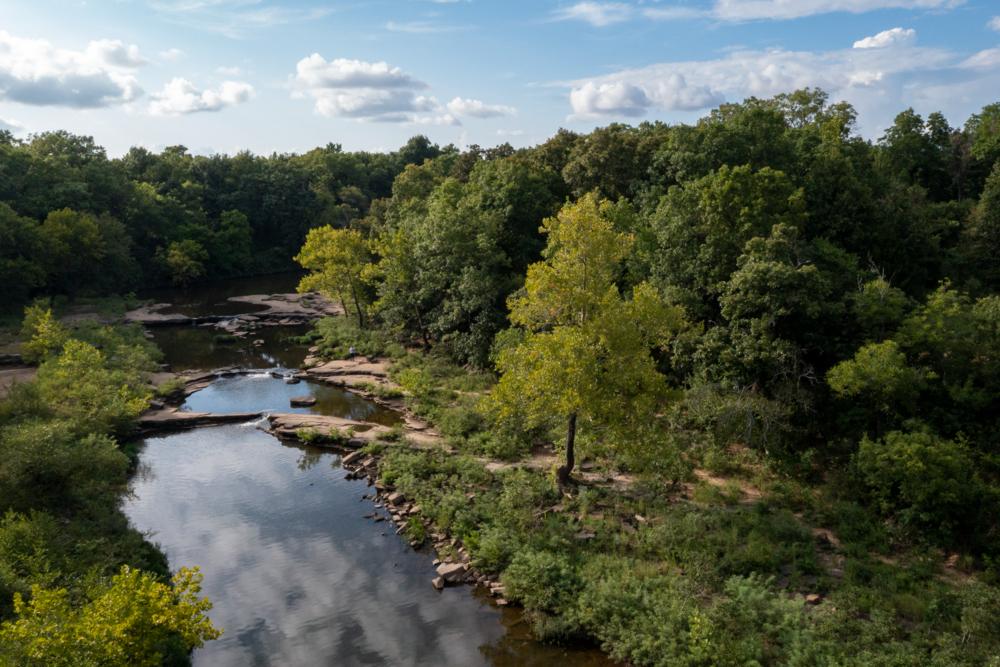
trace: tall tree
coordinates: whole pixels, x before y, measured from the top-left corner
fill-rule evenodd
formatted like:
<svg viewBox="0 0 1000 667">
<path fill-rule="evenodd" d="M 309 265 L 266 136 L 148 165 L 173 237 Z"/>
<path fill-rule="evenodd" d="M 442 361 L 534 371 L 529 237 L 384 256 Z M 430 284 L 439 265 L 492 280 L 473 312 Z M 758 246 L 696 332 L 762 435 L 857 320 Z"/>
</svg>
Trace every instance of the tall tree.
<svg viewBox="0 0 1000 667">
<path fill-rule="evenodd" d="M 346 315 L 349 306 L 356 316 L 359 327 L 366 326 L 365 310 L 369 302 L 361 273 L 371 261 L 370 245 L 359 231 L 347 229 L 334 229 L 330 225 L 310 230 L 303 248 L 294 259 L 311 273 L 302 279 L 298 287 L 299 292 L 317 291 L 339 300 Z"/>
<path fill-rule="evenodd" d="M 590 193 L 574 204 L 567 204 L 557 216 L 543 221 L 542 232 L 549 237 L 542 261 L 529 266 L 524 290 L 509 299 L 510 321 L 521 330 L 512 333 L 518 340 L 500 350 L 496 362 L 501 378 L 490 399 L 500 420 L 519 417 L 530 426 L 552 425 L 553 417 L 565 425 L 565 463 L 557 470 L 559 483 L 566 486 L 575 464 L 575 450 L 578 428 L 588 428 L 615 444 L 635 436 L 652 420 L 666 392 L 665 378 L 658 371 L 651 351 L 663 347 L 682 320 L 679 310 L 665 305 L 653 288 L 644 282 L 636 287 L 630 299 L 620 293 L 616 283 L 633 242 L 630 236 L 617 232 L 605 213 L 609 205 Z"/>
</svg>

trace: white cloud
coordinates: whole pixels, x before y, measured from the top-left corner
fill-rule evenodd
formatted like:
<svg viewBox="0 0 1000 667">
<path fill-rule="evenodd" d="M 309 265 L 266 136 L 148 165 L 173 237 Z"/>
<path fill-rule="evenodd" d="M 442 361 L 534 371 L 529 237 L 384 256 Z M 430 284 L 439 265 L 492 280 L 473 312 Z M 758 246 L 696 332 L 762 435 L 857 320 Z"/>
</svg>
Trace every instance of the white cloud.
<svg viewBox="0 0 1000 667">
<path fill-rule="evenodd" d="M 461 126 L 462 124 L 460 120 L 450 113 L 445 113 L 426 116 L 414 116 L 410 122 L 419 125 L 452 126 Z"/>
<path fill-rule="evenodd" d="M 949 9 L 963 4 L 965 0 L 715 0 L 711 7 L 697 8 L 688 6 L 638 7 L 643 4 L 641 0 L 637 3 L 584 1 L 555 11 L 552 16 L 557 20 L 579 20 L 587 22 L 596 27 L 604 27 L 641 17 L 653 20 L 665 21 L 704 18 L 728 22 L 759 20 L 787 20 L 834 12 L 862 13 L 885 9 L 917 9 L 932 10 Z"/>
<path fill-rule="evenodd" d="M 223 82 L 218 89 L 199 90 L 192 82 L 182 78 L 174 78 L 158 93 L 154 95 L 148 111 L 153 115 L 166 116 L 181 115 L 202 112 L 213 112 L 248 101 L 254 95 L 254 88 L 246 82 L 229 81 Z"/>
<path fill-rule="evenodd" d="M 385 62 L 369 62 L 342 58 L 327 61 L 317 52 L 297 62 L 296 71 L 296 81 L 308 89 L 325 88 L 384 88 L 417 89 L 426 88 L 426 84 L 414 79 L 403 72 L 400 68 L 391 66 Z"/>
<path fill-rule="evenodd" d="M 965 60 L 961 63 L 961 67 L 967 69 L 992 69 L 1000 67 L 1000 48 L 993 48 L 980 51 Z"/>
<path fill-rule="evenodd" d="M 480 118 L 485 118 L 506 116 L 510 116 L 516 114 L 516 109 L 510 106 L 502 105 L 490 105 L 476 99 L 472 99 L 456 97 L 447 104 L 448 111 L 457 116 L 470 116 Z"/>
<path fill-rule="evenodd" d="M 891 96 L 903 93 L 904 87 L 911 79 L 927 76 L 947 80 L 947 70 L 953 71 L 962 63 L 954 53 L 939 49 L 917 47 L 903 42 L 890 49 L 854 48 L 824 52 L 790 51 L 779 49 L 760 51 L 738 51 L 713 60 L 671 62 L 570 82 L 569 99 L 574 118 L 641 116 L 651 111 L 695 111 L 709 108 L 727 100 L 740 100 L 748 96 L 765 97 L 809 86 L 824 88 L 837 99 L 860 100 L 881 100 L 899 107 L 900 102 Z M 984 67 L 993 55 L 984 52 L 967 61 L 967 67 Z"/>
<path fill-rule="evenodd" d="M 117 40 L 93 40 L 83 51 L 55 48 L 48 41 L 16 37 L 0 30 L 0 98 L 25 104 L 93 108 L 126 103 L 138 97 L 142 92 L 134 75 L 135 69 L 146 63 L 135 45 L 127 45 Z"/>
<path fill-rule="evenodd" d="M 418 21 L 402 22 L 390 21 L 385 24 L 385 29 L 392 32 L 398 32 L 416 34 L 428 34 L 457 32 L 467 30 L 466 26 L 443 24 L 427 21 Z"/>
<path fill-rule="evenodd" d="M 604 2 L 584 1 L 556 10 L 553 14 L 553 18 L 560 21 L 575 20 L 584 21 L 595 27 L 603 27 L 617 23 L 623 22 L 631 18 L 633 14 L 632 6 L 624 3 L 616 2 Z"/>
<path fill-rule="evenodd" d="M 573 89 L 570 95 L 570 101 L 575 115 L 582 118 L 605 115 L 620 116 L 642 116 L 653 103 L 641 87 L 624 81 L 611 81 L 603 83 L 589 81 Z"/>
<path fill-rule="evenodd" d="M 909 45 L 915 42 L 916 38 L 916 31 L 912 29 L 905 29 L 896 27 L 862 39 L 854 42 L 853 48 L 858 49 L 884 48 L 902 45 Z"/>
<path fill-rule="evenodd" d="M 16 134 L 24 130 L 24 126 L 20 123 L 14 120 L 0 117 L 0 131 L 5 131 Z"/>
<path fill-rule="evenodd" d="M 715 18 L 730 21 L 769 19 L 775 20 L 799 18 L 813 15 L 836 12 L 863 13 L 883 9 L 947 9 L 962 4 L 965 0 L 716 0 L 712 13 Z"/>
<path fill-rule="evenodd" d="M 132 69 L 140 67 L 149 63 L 140 55 L 138 45 L 126 45 L 121 40 L 103 40 L 91 41 L 88 45 L 85 53 L 91 59 L 97 62 L 102 62 L 108 66 L 121 68 Z"/>
<path fill-rule="evenodd" d="M 441 112 L 441 106 L 435 98 L 416 94 L 427 87 L 425 83 L 414 78 L 399 68 L 384 62 L 371 62 L 348 59 L 334 59 L 329 61 L 315 53 L 298 61 L 292 83 L 297 95 L 305 95 L 314 99 L 314 108 L 317 114 L 334 117 L 344 117 L 377 122 L 400 123 L 431 122 L 432 117 L 416 117 L 416 113 Z M 448 123 L 447 119 L 439 118 L 440 123 Z"/>
<path fill-rule="evenodd" d="M 1000 32 L 1000 16 L 994 16 L 987 24 L 990 29 Z"/>
<path fill-rule="evenodd" d="M 165 19 L 171 22 L 223 35 L 235 39 L 242 38 L 251 33 L 279 25 L 317 20 L 332 13 L 333 9 L 329 7 L 299 8 L 284 6 L 280 3 L 270 3 L 265 0 L 149 0 L 149 5 Z"/>
<path fill-rule="evenodd" d="M 159 56 L 163 61 L 173 62 L 178 60 L 186 55 L 181 49 L 175 48 L 171 48 L 159 52 Z"/>
</svg>

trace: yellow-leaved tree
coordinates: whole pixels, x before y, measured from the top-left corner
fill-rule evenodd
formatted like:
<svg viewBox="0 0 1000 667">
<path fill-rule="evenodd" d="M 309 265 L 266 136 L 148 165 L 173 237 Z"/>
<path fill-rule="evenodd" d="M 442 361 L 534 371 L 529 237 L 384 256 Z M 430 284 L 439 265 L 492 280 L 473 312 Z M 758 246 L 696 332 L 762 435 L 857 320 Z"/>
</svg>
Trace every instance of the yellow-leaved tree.
<svg viewBox="0 0 1000 667">
<path fill-rule="evenodd" d="M 565 424 L 565 462 L 558 470 L 559 483 L 566 486 L 575 464 L 575 444 L 578 427 L 585 426 L 611 444 L 631 444 L 645 431 L 667 397 L 666 380 L 658 371 L 652 351 L 665 347 L 683 323 L 682 311 L 663 302 L 654 288 L 645 282 L 634 287 L 626 297 L 616 284 L 633 243 L 632 236 L 617 231 L 608 215 L 610 203 L 592 194 L 564 207 L 555 217 L 544 220 L 541 231 L 548 236 L 544 260 L 529 266 L 524 289 L 509 299 L 510 321 L 515 325 L 514 343 L 501 347 L 495 361 L 502 378 L 488 400 L 498 419 L 515 419 L 529 427 L 550 425 L 555 418 Z"/>
<path fill-rule="evenodd" d="M 310 230 L 303 247 L 294 260 L 311 272 L 299 282 L 298 292 L 316 291 L 340 301 L 346 316 L 349 306 L 355 312 L 359 327 L 365 327 L 365 309 L 368 303 L 366 288 L 362 279 L 362 271 L 371 261 L 371 250 L 368 242 L 359 231 L 350 229 L 336 229 L 328 225 Z"/>
<path fill-rule="evenodd" d="M 0 664 L 27 667 L 76 667 L 82 665 L 100 665 L 104 667 L 154 667 L 163 664 L 165 658 L 175 658 L 220 636 L 221 632 L 215 628 L 206 614 L 212 605 L 208 599 L 199 596 L 201 576 L 197 569 L 181 569 L 174 578 L 172 586 L 156 580 L 152 575 L 125 566 L 109 582 L 92 587 L 84 604 L 75 607 L 66 588 L 49 589 L 33 585 L 30 601 L 15 594 L 16 619 L 0 624 Z"/>
</svg>

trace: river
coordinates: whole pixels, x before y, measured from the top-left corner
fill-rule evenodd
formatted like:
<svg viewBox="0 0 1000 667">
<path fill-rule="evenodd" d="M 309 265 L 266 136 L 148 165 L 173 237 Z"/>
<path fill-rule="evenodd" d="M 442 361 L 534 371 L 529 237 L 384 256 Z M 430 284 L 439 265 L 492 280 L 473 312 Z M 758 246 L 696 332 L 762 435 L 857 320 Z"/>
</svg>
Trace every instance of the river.
<svg viewBox="0 0 1000 667">
<path fill-rule="evenodd" d="M 586 667 L 611 664 L 597 651 L 554 647 L 534 642 L 517 610 L 496 607 L 485 594 L 467 585 L 435 591 L 431 550 L 414 550 L 386 523 L 364 518 L 373 511 L 366 483 L 347 479 L 338 456 L 328 450 L 282 443 L 252 423 L 198 429 L 148 438 L 140 443 L 140 464 L 123 508 L 135 528 L 147 532 L 166 554 L 172 567 L 199 566 L 205 578 L 203 591 L 215 604 L 209 616 L 225 634 L 192 655 L 196 666 L 277 665 L 578 665 Z M 175 370 L 236 365 L 261 371 L 222 379 L 188 398 L 185 409 L 218 412 L 296 411 L 287 407 L 290 396 L 313 394 L 318 403 L 302 410 L 386 424 L 398 422 L 396 414 L 342 389 L 308 383 L 288 385 L 268 372 L 288 373 L 299 365 L 306 352 L 291 336 L 298 332 L 279 329 L 263 330 L 264 345 L 216 345 L 213 330 L 188 327 L 161 327 L 153 334 Z M 157 294 L 158 300 L 176 303 L 190 313 L 207 314 L 229 294 L 288 291 L 289 278 L 281 276 L 197 290 Z"/>
</svg>

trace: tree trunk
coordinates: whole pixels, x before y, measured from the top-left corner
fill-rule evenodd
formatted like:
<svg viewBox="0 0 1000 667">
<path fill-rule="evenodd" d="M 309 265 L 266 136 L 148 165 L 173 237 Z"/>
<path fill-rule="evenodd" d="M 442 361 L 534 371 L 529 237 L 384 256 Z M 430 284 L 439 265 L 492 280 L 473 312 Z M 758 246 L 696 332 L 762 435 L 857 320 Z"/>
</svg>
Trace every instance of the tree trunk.
<svg viewBox="0 0 1000 667">
<path fill-rule="evenodd" d="M 365 327 L 365 323 L 364 319 L 363 312 L 358 295 L 356 286 L 352 283 L 351 287 L 352 295 L 354 302 L 358 318 L 359 328 L 364 329 Z"/>
<path fill-rule="evenodd" d="M 566 448 L 566 455 L 565 464 L 558 469 L 557 476 L 560 487 L 566 487 L 570 481 L 570 476 L 575 464 L 575 441 L 577 418 L 577 414 L 573 413 L 568 417 Z"/>
</svg>

